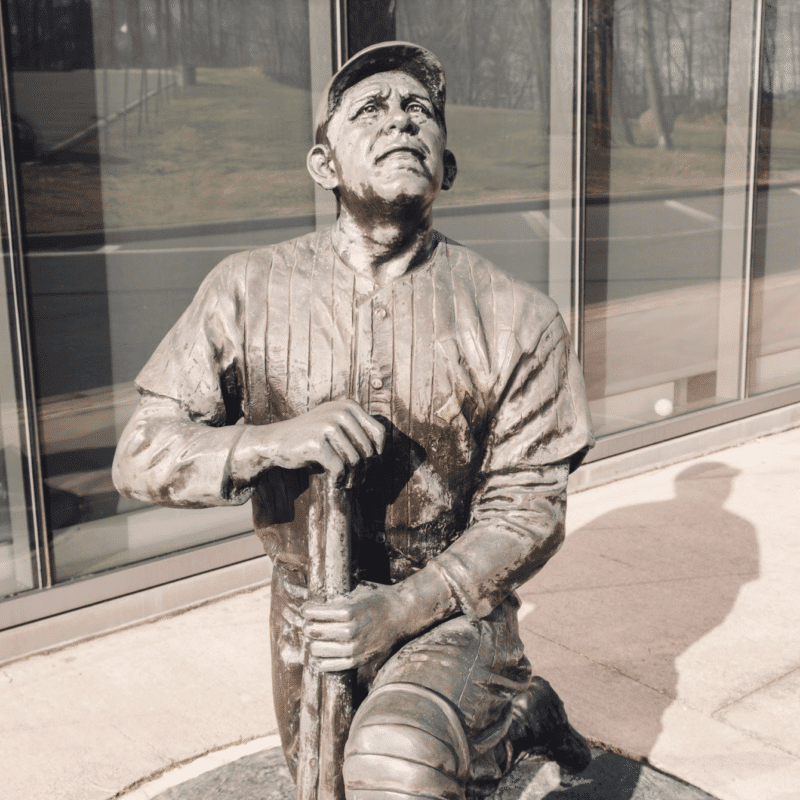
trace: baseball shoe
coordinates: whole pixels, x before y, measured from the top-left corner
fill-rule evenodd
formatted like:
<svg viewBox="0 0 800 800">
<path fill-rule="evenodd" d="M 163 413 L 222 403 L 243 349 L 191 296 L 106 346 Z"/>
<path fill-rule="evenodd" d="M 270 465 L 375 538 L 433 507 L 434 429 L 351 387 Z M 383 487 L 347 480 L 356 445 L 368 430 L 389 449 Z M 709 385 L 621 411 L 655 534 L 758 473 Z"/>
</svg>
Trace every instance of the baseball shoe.
<svg viewBox="0 0 800 800">
<path fill-rule="evenodd" d="M 526 754 L 543 756 L 555 762 L 566 771 L 576 774 L 586 769 L 591 760 L 591 751 L 584 737 L 570 725 L 563 703 L 551 685 L 541 677 L 534 677 L 528 690 L 515 698 L 513 702 L 512 721 L 506 741 L 510 743 L 514 762 Z"/>
</svg>

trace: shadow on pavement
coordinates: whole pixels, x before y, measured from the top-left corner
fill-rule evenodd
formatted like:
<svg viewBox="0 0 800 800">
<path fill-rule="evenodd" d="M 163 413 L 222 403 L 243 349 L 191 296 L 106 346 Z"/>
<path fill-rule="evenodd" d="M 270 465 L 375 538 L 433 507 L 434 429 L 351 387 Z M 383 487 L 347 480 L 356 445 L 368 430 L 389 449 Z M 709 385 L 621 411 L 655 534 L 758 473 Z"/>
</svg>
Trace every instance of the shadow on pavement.
<svg viewBox="0 0 800 800">
<path fill-rule="evenodd" d="M 708 665 L 708 675 L 680 675 L 677 664 L 681 655 L 723 623 L 731 611 L 743 586 L 759 576 L 758 540 L 753 525 L 723 507 L 738 471 L 721 462 L 707 461 L 689 466 L 675 477 L 675 497 L 664 501 L 626 505 L 604 514 L 570 535 L 561 551 L 521 593 L 523 600 L 533 604 L 535 610 L 522 622 L 522 636 L 535 671 L 550 680 L 563 699 L 574 725 L 584 734 L 636 756 L 649 756 L 662 732 L 662 717 L 677 697 L 679 678 L 690 691 L 697 681 L 711 680 L 718 665 Z M 629 762 L 632 770 L 620 784 L 615 797 L 621 800 L 640 795 L 628 793 L 628 786 L 636 787 L 641 777 L 637 762 Z"/>
<path fill-rule="evenodd" d="M 512 773 L 505 778 L 491 800 L 714 800 L 710 795 L 648 766 L 611 752 L 596 749 L 592 751 L 593 759 L 588 768 L 582 773 L 554 786 L 551 773 L 538 761 L 519 762 Z"/>
</svg>

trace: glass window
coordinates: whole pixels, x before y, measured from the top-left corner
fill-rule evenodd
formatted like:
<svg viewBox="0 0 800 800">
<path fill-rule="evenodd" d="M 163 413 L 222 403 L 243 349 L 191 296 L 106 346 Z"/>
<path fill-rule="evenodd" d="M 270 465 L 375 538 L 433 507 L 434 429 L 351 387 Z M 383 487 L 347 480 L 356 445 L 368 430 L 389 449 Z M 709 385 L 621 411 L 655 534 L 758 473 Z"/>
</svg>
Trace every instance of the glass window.
<svg viewBox="0 0 800 800">
<path fill-rule="evenodd" d="M 444 233 L 481 254 L 501 268 L 551 294 L 569 320 L 571 299 L 572 183 L 575 9 L 573 0 L 535 0 L 523 3 L 513 0 L 486 3 L 472 0 L 400 0 L 396 5 L 396 37 L 426 46 L 442 60 L 447 76 L 447 110 L 448 144 L 458 162 L 458 176 L 453 189 L 441 195 L 435 208 L 435 226 Z"/>
<path fill-rule="evenodd" d="M 110 466 L 117 438 L 137 401 L 133 379 L 212 267 L 230 253 L 304 233 L 314 227 L 314 190 L 304 165 L 311 142 L 311 84 L 308 0 L 263 3 L 237 0 L 13 0 L 8 4 L 15 122 L 19 149 L 42 458 L 55 583 L 252 530 L 248 506 L 192 512 L 150 508 L 119 498 L 110 481 Z"/>
<path fill-rule="evenodd" d="M 749 388 L 751 393 L 761 393 L 800 382 L 800 265 L 797 258 L 798 230 L 800 223 L 800 9 L 793 0 L 774 0 L 766 5 L 763 36 L 763 59 L 761 75 L 761 108 L 758 146 L 756 210 L 755 217 L 749 352 Z"/>
<path fill-rule="evenodd" d="M 589 3 L 585 235 L 584 369 L 597 434 L 606 435 L 741 397 L 743 282 L 748 234 L 749 140 L 754 69 L 754 8 L 752 0 L 696 0 L 691 4 L 640 0 L 633 2 L 594 0 Z"/>
<path fill-rule="evenodd" d="M 555 298 L 580 348 L 597 434 L 609 435 L 800 382 L 800 268 L 793 257 L 800 214 L 800 13 L 793 0 L 495 0 L 349 0 L 346 29 L 349 53 L 376 41 L 398 38 L 418 42 L 440 56 L 448 76 L 448 144 L 460 165 L 455 187 L 438 198 L 435 227 Z M 331 215 L 332 200 L 314 187 L 305 169 L 315 99 L 331 73 L 332 25 L 328 0 L 11 0 L 6 5 L 14 143 L 19 172 L 38 427 L 49 539 L 40 550 L 50 561 L 40 568 L 27 497 L 19 381 L 0 384 L 0 597 L 40 587 L 40 573 L 58 583 L 249 532 L 249 507 L 182 512 L 121 500 L 110 482 L 114 446 L 138 399 L 133 379 L 212 267 L 229 253 L 303 234 Z M 0 370 L 17 376 L 13 299 L 0 309 Z"/>
<path fill-rule="evenodd" d="M 19 365 L 16 353 L 14 294 L 11 290 L 11 277 L 12 262 L 8 248 L 9 242 L 6 212 L 10 205 L 9 198 L 3 196 L 3 206 L 0 212 L 0 245 L 3 249 L 0 273 L 0 375 L 4 376 L 0 382 L 0 599 L 40 587 L 40 574 L 37 543 L 29 524 L 31 508 L 25 480 L 26 450 L 23 426 L 25 417 L 21 401 Z M 5 162 L 4 142 L 0 141 L 0 148 Z"/>
</svg>

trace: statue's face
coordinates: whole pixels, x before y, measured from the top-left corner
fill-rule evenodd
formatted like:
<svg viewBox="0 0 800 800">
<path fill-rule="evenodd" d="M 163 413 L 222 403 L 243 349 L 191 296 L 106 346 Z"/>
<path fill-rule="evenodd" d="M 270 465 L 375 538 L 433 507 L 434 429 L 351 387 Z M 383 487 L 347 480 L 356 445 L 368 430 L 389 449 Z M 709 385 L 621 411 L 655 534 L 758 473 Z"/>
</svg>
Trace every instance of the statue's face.
<svg viewBox="0 0 800 800">
<path fill-rule="evenodd" d="M 329 122 L 327 132 L 337 182 L 343 204 L 347 206 L 349 200 L 369 201 L 372 197 L 391 202 L 406 198 L 417 198 L 424 203 L 432 204 L 442 187 L 446 138 L 435 117 L 433 105 L 425 87 L 413 77 L 401 72 L 383 72 L 362 80 L 344 93 L 341 103 Z"/>
</svg>

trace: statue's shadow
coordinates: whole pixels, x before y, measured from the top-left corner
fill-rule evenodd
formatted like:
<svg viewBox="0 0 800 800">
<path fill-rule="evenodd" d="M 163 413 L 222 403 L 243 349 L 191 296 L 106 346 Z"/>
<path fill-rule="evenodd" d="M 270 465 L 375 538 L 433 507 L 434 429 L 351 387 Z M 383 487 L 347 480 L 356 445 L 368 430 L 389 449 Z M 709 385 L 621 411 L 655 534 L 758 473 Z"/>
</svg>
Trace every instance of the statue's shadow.
<svg viewBox="0 0 800 800">
<path fill-rule="evenodd" d="M 713 652 L 698 660 L 699 649 L 681 673 L 681 657 L 722 624 L 731 611 L 743 586 L 759 576 L 758 540 L 753 524 L 723 508 L 738 471 L 726 464 L 708 460 L 685 468 L 675 478 L 675 497 L 661 501 L 620 505 L 570 534 L 561 552 L 519 594 L 534 610 L 521 622 L 522 637 L 535 672 L 548 679 L 563 699 L 572 723 L 584 734 L 610 748 L 645 759 L 642 763 L 599 750 L 591 767 L 581 777 L 591 781 L 552 794 L 560 800 L 585 797 L 630 800 L 647 797 L 708 797 L 704 794 L 642 793 L 659 773 L 645 764 L 664 732 L 662 719 L 675 700 L 690 702 L 694 693 L 711 683 L 724 665 L 713 663 Z"/>
<path fill-rule="evenodd" d="M 643 764 L 609 751 L 595 749 L 592 753 L 592 763 L 579 775 L 559 780 L 559 773 L 554 764 L 534 761 L 518 763 L 510 774 L 506 776 L 490 800 L 714 800 L 710 795 L 675 778 Z"/>
</svg>

